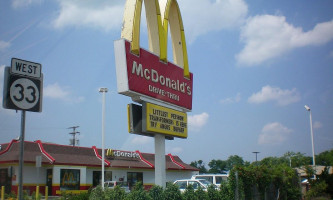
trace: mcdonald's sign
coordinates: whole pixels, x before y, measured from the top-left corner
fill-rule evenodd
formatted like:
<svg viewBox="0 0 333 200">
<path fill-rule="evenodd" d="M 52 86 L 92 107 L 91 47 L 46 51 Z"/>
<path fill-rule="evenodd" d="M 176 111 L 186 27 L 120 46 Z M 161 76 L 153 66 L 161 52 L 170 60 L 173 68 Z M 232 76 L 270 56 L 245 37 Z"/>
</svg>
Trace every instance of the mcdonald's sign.
<svg viewBox="0 0 333 200">
<path fill-rule="evenodd" d="M 179 107 L 186 111 L 192 110 L 193 80 L 193 74 L 189 72 L 186 44 L 183 24 L 178 4 L 176 0 L 126 0 L 123 25 L 121 39 L 114 42 L 116 64 L 118 93 L 132 97 L 136 101 L 142 102 L 146 98 L 156 100 Z M 141 11 L 143 2 L 145 6 L 148 32 L 149 51 L 140 47 L 140 31 Z M 167 49 L 168 29 L 169 25 L 172 42 L 173 52 L 173 63 L 167 60 Z"/>
<path fill-rule="evenodd" d="M 70 169 L 61 169 L 60 176 L 60 180 L 61 180 L 60 184 L 60 188 L 63 189 L 79 189 L 80 183 L 80 170 Z"/>
<path fill-rule="evenodd" d="M 106 156 L 114 157 L 118 157 L 133 158 L 139 158 L 139 154 L 136 152 L 120 151 L 119 150 L 107 149 Z"/>
</svg>

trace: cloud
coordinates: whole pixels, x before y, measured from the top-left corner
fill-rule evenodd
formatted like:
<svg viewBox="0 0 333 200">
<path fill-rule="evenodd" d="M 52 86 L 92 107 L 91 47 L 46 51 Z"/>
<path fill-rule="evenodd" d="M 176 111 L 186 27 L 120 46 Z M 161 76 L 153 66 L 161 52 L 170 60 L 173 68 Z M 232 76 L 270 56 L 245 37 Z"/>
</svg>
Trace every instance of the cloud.
<svg viewBox="0 0 333 200">
<path fill-rule="evenodd" d="M 317 121 L 315 123 L 314 121 L 313 127 L 314 129 L 318 129 L 323 127 L 323 124 L 321 122 Z"/>
<path fill-rule="evenodd" d="M 75 101 L 76 103 L 81 102 L 84 100 L 84 97 L 73 97 L 72 95 L 68 89 L 64 87 L 61 87 L 58 83 L 54 83 L 54 84 L 47 85 L 43 90 L 43 96 L 48 98 L 61 100 L 63 101 L 70 102 L 74 103 Z"/>
<path fill-rule="evenodd" d="M 237 103 L 241 100 L 241 96 L 240 93 L 236 93 L 238 94 L 234 97 L 230 97 L 220 100 L 221 105 L 222 104 L 226 104 Z"/>
<path fill-rule="evenodd" d="M 206 112 L 203 113 L 198 115 L 188 116 L 188 125 L 190 130 L 194 131 L 198 131 L 207 123 L 209 116 Z"/>
<path fill-rule="evenodd" d="M 30 6 L 34 4 L 41 4 L 43 0 L 12 0 L 12 7 L 15 9 L 21 8 L 25 8 Z"/>
<path fill-rule="evenodd" d="M 144 145 L 149 144 L 153 142 L 153 137 L 144 136 L 138 135 L 134 135 L 136 136 L 132 137 L 130 142 L 132 143 L 130 144 L 137 145 Z"/>
<path fill-rule="evenodd" d="M 196 1 L 190 0 L 181 0 L 183 1 L 178 1 L 181 12 L 182 17 L 186 35 L 189 42 L 193 42 L 197 37 L 204 35 L 212 31 L 218 31 L 224 29 L 231 29 L 237 27 L 237 28 L 244 23 L 248 10 L 247 4 L 242 0 L 200 0 Z"/>
<path fill-rule="evenodd" d="M 282 55 L 287 52 L 296 48 L 313 45 L 321 45 L 333 40 L 333 20 L 317 24 L 312 30 L 305 32 L 299 27 L 295 27 L 291 24 L 287 23 L 285 16 L 261 15 L 253 17 L 249 18 L 241 30 L 241 41 L 245 42 L 245 47 L 243 49 L 236 57 L 239 64 L 245 66 L 251 66 L 258 65 L 265 61 L 269 60 Z"/>
<path fill-rule="evenodd" d="M 215 0 L 217 1 L 205 0 L 195 1 L 195 3 L 191 0 L 181 0 L 183 1 L 178 1 L 180 8 L 186 35 L 188 36 L 188 40 L 192 42 L 199 36 L 203 35 L 211 31 L 218 31 L 222 29 L 229 29 L 241 26 L 244 22 L 248 11 L 248 7 L 244 0 Z M 124 5 L 124 1 L 113 1 L 101 0 L 97 1 L 91 0 L 82 1 L 76 0 L 58 0 L 60 11 L 59 13 L 53 22 L 53 26 L 58 29 L 71 26 L 78 27 L 89 27 L 98 28 L 107 31 L 120 29 L 123 17 Z M 142 19 L 145 20 L 145 16 L 142 15 Z"/>
<path fill-rule="evenodd" d="M 283 90 L 277 87 L 272 87 L 268 85 L 263 87 L 262 87 L 261 91 L 258 92 L 253 94 L 248 98 L 248 102 L 251 103 L 257 103 L 257 104 L 266 102 L 270 101 L 274 101 L 280 106 L 285 106 L 292 103 L 298 102 L 301 98 L 299 93 L 295 87 L 291 90 L 285 89 L 287 90 Z"/>
<path fill-rule="evenodd" d="M 280 144 L 287 140 L 292 130 L 284 126 L 278 122 L 275 122 L 267 124 L 262 128 L 261 134 L 259 136 L 258 140 L 258 144 Z"/>
<path fill-rule="evenodd" d="M 58 0 L 60 6 L 60 10 L 59 14 L 53 22 L 53 26 L 58 29 L 70 26 L 79 27 L 91 27 L 101 29 L 106 31 L 110 31 L 111 29 L 120 30 L 123 16 L 124 5 L 124 1 L 115 1 L 101 0 L 97 1 L 93 0 L 87 0 L 83 1 L 75 0 Z"/>
<path fill-rule="evenodd" d="M 167 151 L 171 153 L 171 154 L 175 154 L 176 155 L 183 152 L 183 148 L 181 147 L 174 147 L 170 148 L 169 150 L 169 147 Z"/>
<path fill-rule="evenodd" d="M 5 50 L 9 47 L 10 47 L 11 44 L 9 42 L 1 41 L 0 39 L 0 51 L 4 51 Z"/>
</svg>

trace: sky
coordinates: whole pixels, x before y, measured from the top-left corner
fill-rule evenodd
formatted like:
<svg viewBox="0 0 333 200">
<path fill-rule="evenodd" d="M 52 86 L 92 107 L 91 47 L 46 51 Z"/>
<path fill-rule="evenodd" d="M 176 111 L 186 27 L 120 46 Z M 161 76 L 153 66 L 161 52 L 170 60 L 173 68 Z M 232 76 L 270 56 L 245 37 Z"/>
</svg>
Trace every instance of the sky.
<svg viewBox="0 0 333 200">
<path fill-rule="evenodd" d="M 309 112 L 303 107 L 308 104 L 312 113 L 315 155 L 333 148 L 333 0 L 281 0 L 277 1 L 257 0 L 178 0 L 184 26 L 190 70 L 193 74 L 193 104 L 192 111 L 188 113 L 188 138 L 166 141 L 166 154 L 178 155 L 184 162 L 203 160 L 207 165 L 212 158 L 225 160 L 232 155 L 237 155 L 250 162 L 255 161 L 255 151 L 259 152 L 258 160 L 270 156 L 281 156 L 288 151 L 300 152 L 308 156 L 312 155 Z M 102 139 L 102 95 L 97 91 L 101 87 L 107 87 L 109 91 L 106 95 L 105 138 L 105 147 L 113 149 L 154 153 L 154 138 L 127 133 L 127 104 L 132 103 L 131 98 L 117 93 L 117 82 L 113 42 L 120 38 L 125 0 L 85 0 L 9 0 L 0 2 L 0 99 L 1 105 L 3 100 L 3 83 L 5 66 L 10 66 L 12 58 L 18 58 L 42 64 L 43 82 L 42 112 L 26 112 L 25 140 L 30 141 L 40 140 L 59 144 L 68 145 L 71 138 L 69 127 L 78 126 L 80 146 L 89 147 L 94 146 L 101 147 Z M 0 107 L 0 143 L 7 143 L 20 135 L 21 112 Z M 148 50 L 147 30 L 143 11 L 142 16 L 140 46 Z M 172 61 L 171 52 L 167 60 Z"/>
</svg>

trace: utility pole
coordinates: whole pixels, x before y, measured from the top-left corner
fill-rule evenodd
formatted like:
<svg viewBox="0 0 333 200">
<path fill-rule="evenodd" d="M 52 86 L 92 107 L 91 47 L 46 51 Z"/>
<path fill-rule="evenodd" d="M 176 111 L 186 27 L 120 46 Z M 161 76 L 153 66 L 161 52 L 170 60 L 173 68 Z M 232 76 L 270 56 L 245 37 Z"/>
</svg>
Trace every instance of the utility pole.
<svg viewBox="0 0 333 200">
<path fill-rule="evenodd" d="M 257 160 L 257 154 L 261 152 L 255 151 L 255 152 L 251 152 L 254 153 L 256 156 L 256 165 L 258 165 Z"/>
<path fill-rule="evenodd" d="M 73 129 L 73 132 L 68 133 L 72 135 L 73 135 L 73 139 L 71 139 L 71 144 L 69 144 L 74 146 L 72 147 L 74 147 L 76 143 L 76 134 L 77 134 L 81 133 L 75 130 L 80 127 L 78 126 L 74 126 L 72 127 L 67 128 L 69 129 Z"/>
</svg>

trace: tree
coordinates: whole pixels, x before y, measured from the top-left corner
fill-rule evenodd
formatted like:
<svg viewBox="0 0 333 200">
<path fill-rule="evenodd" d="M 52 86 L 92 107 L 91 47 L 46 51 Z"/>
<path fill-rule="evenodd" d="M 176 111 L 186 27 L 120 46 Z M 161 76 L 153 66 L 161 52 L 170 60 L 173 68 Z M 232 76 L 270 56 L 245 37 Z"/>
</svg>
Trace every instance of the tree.
<svg viewBox="0 0 333 200">
<path fill-rule="evenodd" d="M 227 171 L 227 162 L 222 160 L 216 160 L 214 159 L 210 161 L 208 165 L 210 167 L 209 172 L 210 173 L 225 173 L 223 172 Z"/>
<path fill-rule="evenodd" d="M 267 157 L 265 158 L 260 161 L 260 165 L 271 166 L 279 165 L 284 164 L 290 163 L 288 162 L 290 161 L 286 161 L 288 160 L 282 157 L 278 158 L 279 157 Z M 289 167 L 289 164 L 288 165 Z"/>
<path fill-rule="evenodd" d="M 201 160 L 197 160 L 199 161 L 192 161 L 190 164 L 191 166 L 199 169 L 199 173 L 201 174 L 203 173 L 207 173 L 207 168 L 206 170 L 205 163 Z"/>
<path fill-rule="evenodd" d="M 295 168 L 296 167 L 300 167 L 306 165 L 311 165 L 312 163 L 312 158 L 308 156 L 304 156 L 306 155 L 304 153 L 296 152 L 298 153 L 288 151 L 288 152 L 283 155 L 283 158 L 291 162 L 291 167 Z"/>
<path fill-rule="evenodd" d="M 329 166 L 333 166 L 333 148 L 332 150 L 326 151 L 323 152 L 316 156 L 316 164 L 318 165 Z"/>
<path fill-rule="evenodd" d="M 234 166 L 242 166 L 244 165 L 244 161 L 243 158 L 237 155 L 232 155 L 231 157 L 230 155 L 226 161 L 226 168 L 227 170 L 231 170 Z"/>
</svg>

